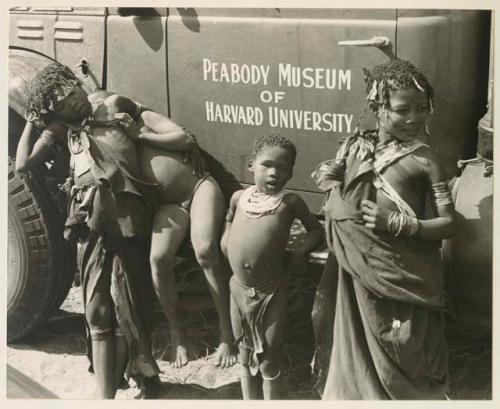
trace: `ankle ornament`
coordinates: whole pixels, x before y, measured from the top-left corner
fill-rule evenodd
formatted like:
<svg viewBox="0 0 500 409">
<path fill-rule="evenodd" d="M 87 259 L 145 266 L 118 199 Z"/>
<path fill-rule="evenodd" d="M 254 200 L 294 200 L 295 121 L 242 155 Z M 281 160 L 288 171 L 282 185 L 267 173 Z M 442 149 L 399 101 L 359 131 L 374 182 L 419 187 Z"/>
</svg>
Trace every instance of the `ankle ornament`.
<svg viewBox="0 0 500 409">
<path fill-rule="evenodd" d="M 272 381 L 277 379 L 281 374 L 281 370 L 278 370 L 278 371 L 276 375 L 272 377 L 268 377 L 266 376 L 261 373 L 262 379 L 266 381 Z"/>
</svg>

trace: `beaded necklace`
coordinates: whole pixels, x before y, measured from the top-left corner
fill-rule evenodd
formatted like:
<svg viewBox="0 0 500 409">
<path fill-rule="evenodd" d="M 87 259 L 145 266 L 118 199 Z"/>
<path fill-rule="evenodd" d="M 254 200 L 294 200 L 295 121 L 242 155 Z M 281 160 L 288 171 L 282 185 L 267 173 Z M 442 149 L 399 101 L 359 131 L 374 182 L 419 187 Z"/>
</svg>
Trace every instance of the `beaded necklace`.
<svg viewBox="0 0 500 409">
<path fill-rule="evenodd" d="M 284 190 L 272 195 L 259 192 L 258 191 L 256 186 L 251 186 L 242 193 L 239 203 L 246 216 L 250 218 L 258 218 L 266 214 L 269 214 L 275 211 L 281 203 L 285 194 Z"/>
</svg>

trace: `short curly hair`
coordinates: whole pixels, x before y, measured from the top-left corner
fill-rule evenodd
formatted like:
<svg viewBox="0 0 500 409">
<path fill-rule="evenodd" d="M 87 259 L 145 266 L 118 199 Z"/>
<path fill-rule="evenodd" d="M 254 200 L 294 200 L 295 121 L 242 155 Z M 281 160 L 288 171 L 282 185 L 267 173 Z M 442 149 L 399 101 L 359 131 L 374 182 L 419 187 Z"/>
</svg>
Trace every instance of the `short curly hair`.
<svg viewBox="0 0 500 409">
<path fill-rule="evenodd" d="M 77 86 L 81 86 L 81 83 L 67 66 L 55 62 L 50 64 L 37 73 L 30 82 L 27 89 L 28 105 L 26 115 L 27 120 L 47 123 L 52 117 L 55 104 L 71 93 Z"/>
<path fill-rule="evenodd" d="M 255 158 L 264 151 L 274 147 L 280 147 L 285 149 L 291 154 L 292 158 L 292 164 L 294 164 L 296 159 L 297 153 L 296 146 L 287 138 L 278 133 L 264 134 L 255 141 L 254 146 L 252 157 Z"/>
<path fill-rule="evenodd" d="M 375 66 L 370 70 L 364 69 L 366 88 L 369 106 L 373 111 L 377 111 L 381 106 L 389 106 L 391 91 L 414 89 L 425 93 L 429 102 L 429 107 L 432 112 L 434 92 L 432 87 L 423 73 L 414 65 L 408 61 L 400 59 L 394 59 L 386 63 Z"/>
</svg>

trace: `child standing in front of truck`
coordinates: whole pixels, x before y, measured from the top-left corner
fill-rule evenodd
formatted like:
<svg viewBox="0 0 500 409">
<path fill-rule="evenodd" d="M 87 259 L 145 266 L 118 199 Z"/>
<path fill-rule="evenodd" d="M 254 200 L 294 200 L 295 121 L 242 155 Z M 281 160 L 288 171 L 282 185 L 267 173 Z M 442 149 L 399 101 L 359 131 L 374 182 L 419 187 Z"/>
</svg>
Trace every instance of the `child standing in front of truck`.
<svg viewBox="0 0 500 409">
<path fill-rule="evenodd" d="M 377 129 L 357 132 L 345 139 L 334 161 L 319 167 L 315 176 L 320 188 L 329 192 L 325 208 L 327 243 L 338 264 L 339 277 L 335 312 L 332 354 L 323 399 L 444 399 L 448 388 L 447 350 L 444 328 L 444 274 L 439 251 L 439 240 L 451 237 L 455 230 L 455 213 L 444 169 L 437 154 L 421 140 L 428 134 L 428 119 L 433 110 L 433 90 L 426 78 L 415 66 L 406 61 L 395 59 L 365 72 L 368 106 L 376 115 Z M 432 200 L 434 215 L 426 218 L 426 195 Z"/>
<path fill-rule="evenodd" d="M 256 141 L 249 169 L 253 172 L 255 185 L 234 193 L 231 199 L 221 246 L 229 261 L 233 272 L 230 282 L 231 304 L 231 318 L 235 339 L 239 346 L 239 355 L 241 367 L 241 386 L 244 399 L 258 399 L 261 387 L 264 399 L 273 399 L 279 397 L 279 356 L 285 334 L 287 311 L 287 294 L 285 264 L 285 251 L 292 223 L 295 218 L 299 219 L 307 230 L 305 240 L 294 252 L 290 264 L 294 271 L 306 269 L 306 256 L 321 240 L 323 234 L 321 226 L 316 217 L 310 213 L 306 204 L 297 194 L 284 192 L 285 185 L 292 175 L 296 156 L 296 148 L 288 139 L 276 134 L 262 136 Z"/>
</svg>

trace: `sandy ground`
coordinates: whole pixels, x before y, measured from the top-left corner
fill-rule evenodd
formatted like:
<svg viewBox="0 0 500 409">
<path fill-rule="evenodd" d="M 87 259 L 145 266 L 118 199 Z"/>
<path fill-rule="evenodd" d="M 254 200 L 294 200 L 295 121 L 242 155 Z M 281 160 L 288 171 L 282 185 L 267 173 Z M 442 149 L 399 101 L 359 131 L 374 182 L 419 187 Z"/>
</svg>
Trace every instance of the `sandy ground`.
<svg viewBox="0 0 500 409">
<path fill-rule="evenodd" d="M 79 287 L 73 287 L 58 314 L 30 336 L 7 347 L 7 363 L 62 398 L 73 399 L 93 399 L 94 385 L 93 375 L 88 372 L 89 362 L 85 353 L 85 345 L 82 335 L 84 331 L 82 316 L 81 292 Z M 212 398 L 230 398 L 239 393 L 237 365 L 230 369 L 220 369 L 214 365 L 214 348 L 208 345 L 205 337 L 199 337 L 203 330 L 197 334 L 188 333 L 189 339 L 195 344 L 194 339 L 198 338 L 197 345 L 191 345 L 197 355 L 185 367 L 178 369 L 172 367 L 168 361 L 168 329 L 165 321 L 158 310 L 157 324 L 153 339 L 154 355 L 162 371 L 160 378 L 162 385 L 158 398 L 163 399 Z M 118 390 L 117 399 L 132 399 L 138 397 L 139 389 L 130 380 L 130 388 Z M 201 295 L 194 303 L 190 303 L 190 308 L 196 308 L 199 314 L 203 314 L 204 308 L 211 309 L 210 300 Z"/>
<path fill-rule="evenodd" d="M 87 371 L 88 365 L 82 334 L 83 329 L 80 287 L 73 287 L 59 313 L 44 326 L 28 337 L 7 347 L 7 363 L 14 367 L 63 399 L 93 399 L 94 377 Z M 210 299 L 207 293 L 189 297 L 189 304 L 181 298 L 181 309 L 187 318 L 186 324 L 194 359 L 181 369 L 172 368 L 166 358 L 168 351 L 168 328 L 162 315 L 158 310 L 156 318 L 157 328 L 154 335 L 153 344 L 154 355 L 162 371 L 160 378 L 162 384 L 157 399 L 241 399 L 237 366 L 230 369 L 220 369 L 214 366 L 214 348 L 216 340 L 216 316 Z M 491 335 L 458 329 L 451 325 L 447 329 L 450 352 L 451 399 L 491 399 Z M 282 364 L 284 381 L 288 388 L 286 399 L 320 399 L 314 391 L 309 364 L 312 354 L 312 344 L 301 341 L 299 335 L 296 342 L 289 342 L 285 345 Z M 132 385 L 129 389 L 119 390 L 117 399 L 133 399 L 138 397 L 139 390 Z M 302 334 L 306 339 L 311 339 L 312 334 L 309 327 L 303 325 Z"/>
</svg>

